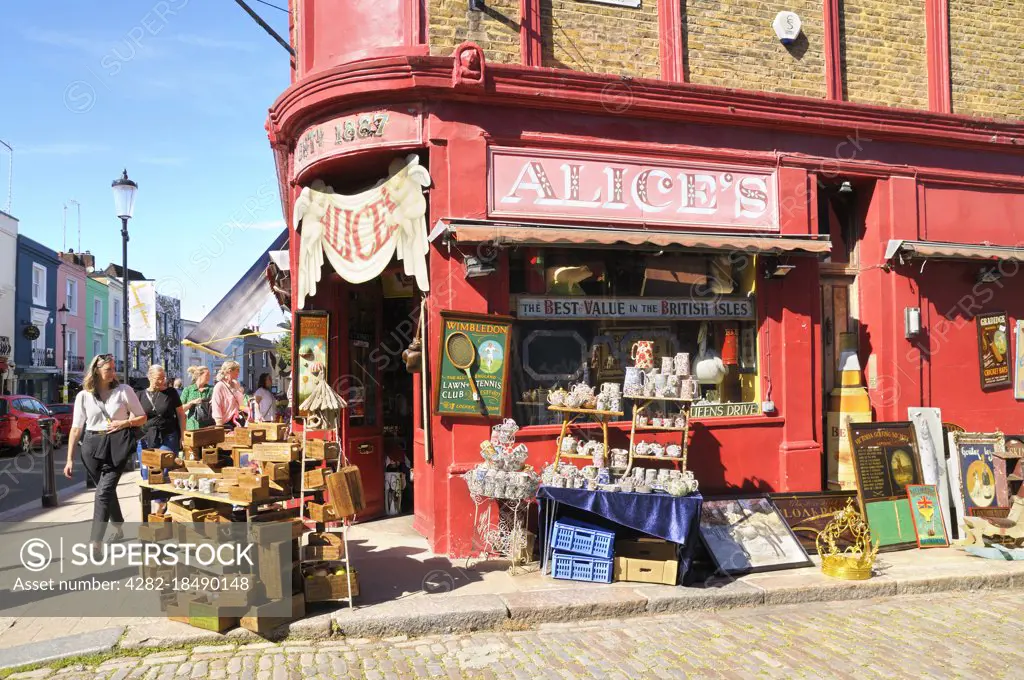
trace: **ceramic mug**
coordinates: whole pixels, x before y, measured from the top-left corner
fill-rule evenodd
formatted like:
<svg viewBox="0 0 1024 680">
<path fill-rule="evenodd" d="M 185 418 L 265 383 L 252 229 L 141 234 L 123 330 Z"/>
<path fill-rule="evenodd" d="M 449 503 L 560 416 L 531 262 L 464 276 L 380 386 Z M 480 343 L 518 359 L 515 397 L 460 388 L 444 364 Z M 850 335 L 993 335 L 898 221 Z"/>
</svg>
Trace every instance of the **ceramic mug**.
<svg viewBox="0 0 1024 680">
<path fill-rule="evenodd" d="M 636 424 L 641 427 L 644 427 L 648 425 L 648 416 L 644 415 L 637 415 L 636 418 Z"/>
<path fill-rule="evenodd" d="M 653 347 L 653 341 L 647 340 L 638 340 L 633 345 L 630 353 L 630 357 L 634 362 L 635 367 L 645 369 L 653 367 L 654 358 Z"/>
</svg>

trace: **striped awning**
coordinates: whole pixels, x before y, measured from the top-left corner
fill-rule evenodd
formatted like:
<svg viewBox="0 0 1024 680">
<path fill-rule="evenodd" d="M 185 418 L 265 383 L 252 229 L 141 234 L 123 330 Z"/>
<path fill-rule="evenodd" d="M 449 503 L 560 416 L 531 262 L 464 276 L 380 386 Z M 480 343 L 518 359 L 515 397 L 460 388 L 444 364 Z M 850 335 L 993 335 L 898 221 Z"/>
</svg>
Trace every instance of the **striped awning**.
<svg viewBox="0 0 1024 680">
<path fill-rule="evenodd" d="M 831 252 L 831 243 L 827 237 L 816 238 L 808 236 L 767 236 L 762 234 L 710 233 L 634 228 L 593 227 L 472 220 L 443 219 L 434 228 L 434 234 L 444 231 L 459 243 L 489 243 L 495 245 L 524 245 L 574 247 L 652 247 L 707 252 L 732 252 L 739 251 L 763 254 L 821 255 Z"/>
<path fill-rule="evenodd" d="M 1002 260 L 1024 260 L 1024 248 L 1011 246 L 992 245 L 988 243 L 978 244 L 953 243 L 949 242 L 904 240 L 893 239 L 888 242 L 885 256 L 886 260 L 933 259 L 997 261 Z"/>
</svg>

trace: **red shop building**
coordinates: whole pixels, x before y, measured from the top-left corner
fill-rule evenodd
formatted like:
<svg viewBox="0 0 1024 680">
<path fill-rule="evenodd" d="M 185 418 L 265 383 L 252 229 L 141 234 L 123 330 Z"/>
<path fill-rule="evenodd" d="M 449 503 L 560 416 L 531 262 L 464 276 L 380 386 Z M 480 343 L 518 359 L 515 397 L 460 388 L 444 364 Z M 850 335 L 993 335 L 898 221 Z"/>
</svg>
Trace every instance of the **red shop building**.
<svg viewBox="0 0 1024 680">
<path fill-rule="evenodd" d="M 1024 235 L 1024 124 L 684 83 L 669 20 L 661 20 L 661 80 L 538 67 L 534 1 L 523 0 L 521 60 L 501 64 L 471 42 L 439 57 L 428 45 L 429 3 L 397 0 L 292 3 L 293 83 L 272 106 L 267 124 L 289 225 L 292 309 L 329 312 L 329 372 L 350 401 L 343 445 L 364 474 L 369 518 L 383 514 L 386 460 L 409 459 L 414 473 L 414 524 L 436 552 L 465 556 L 471 549 L 473 505 L 461 475 L 475 465 L 492 421 L 434 413 L 435 376 L 442 309 L 513 317 L 505 412 L 516 419 L 536 470 L 553 461 L 559 425 L 541 404 L 546 390 L 576 382 L 620 381 L 633 339 L 652 339 L 662 352 L 698 352 L 702 336 L 730 367 L 713 396 L 719 403 L 695 414 L 688 461 L 704 492 L 821 490 L 826 483 L 825 411 L 834 382 L 840 333 L 855 333 L 875 420 L 906 420 L 908 406 L 940 406 L 945 420 L 974 431 L 1024 432 L 1024 412 L 1012 386 L 981 387 L 976 315 L 1004 310 L 1011 328 L 1024 314 L 1019 272 Z M 425 313 L 425 373 L 407 374 L 400 355 L 416 333 L 421 303 Z M 629 433 L 629 416 L 611 425 L 612 444 Z M 310 209 L 313 184 L 334 201 Z M 383 191 L 390 173 L 406 173 L 400 190 Z M 920 331 L 907 327 L 914 310 L 920 310 Z M 1011 375 L 1017 340 L 1010 338 Z"/>
</svg>

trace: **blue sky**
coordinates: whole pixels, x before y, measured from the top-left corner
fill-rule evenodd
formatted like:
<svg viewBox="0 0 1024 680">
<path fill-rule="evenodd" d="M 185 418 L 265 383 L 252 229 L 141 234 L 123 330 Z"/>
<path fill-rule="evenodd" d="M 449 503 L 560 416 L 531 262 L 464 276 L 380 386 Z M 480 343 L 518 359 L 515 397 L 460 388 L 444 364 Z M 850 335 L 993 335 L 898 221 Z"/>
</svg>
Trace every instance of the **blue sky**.
<svg viewBox="0 0 1024 680">
<path fill-rule="evenodd" d="M 4 95 L 0 104 L 0 139 L 14 147 L 13 198 L 10 212 L 20 220 L 20 231 L 58 250 L 63 246 L 62 209 L 70 198 L 81 205 L 81 247 L 96 255 L 98 268 L 121 260 L 120 226 L 115 214 L 110 185 L 124 167 L 139 186 L 134 217 L 130 223 L 129 266 L 158 281 L 158 289 L 181 298 L 184 317 L 198 320 L 215 305 L 284 227 L 273 161 L 264 126 L 269 106 L 289 83 L 289 54 L 230 0 L 107 1 L 0 2 L 0 79 Z M 288 14 L 256 2 L 248 3 L 284 37 L 288 35 Z M 7 205 L 7 150 L 0 148 L 0 211 Z M 77 213 L 73 204 L 68 209 L 67 246 L 77 249 Z M 273 1 L 283 8 L 287 0 Z"/>
</svg>

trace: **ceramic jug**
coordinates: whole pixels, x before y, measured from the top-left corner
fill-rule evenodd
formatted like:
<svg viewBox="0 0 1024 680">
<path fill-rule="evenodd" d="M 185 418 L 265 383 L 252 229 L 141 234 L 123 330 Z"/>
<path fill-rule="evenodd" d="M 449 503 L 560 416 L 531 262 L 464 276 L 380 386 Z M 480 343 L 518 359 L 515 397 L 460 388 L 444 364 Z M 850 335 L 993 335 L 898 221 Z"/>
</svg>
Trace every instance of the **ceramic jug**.
<svg viewBox="0 0 1024 680">
<path fill-rule="evenodd" d="M 647 375 L 641 368 L 635 367 L 626 367 L 624 380 L 623 391 L 624 395 L 628 397 L 633 397 L 642 395 L 645 384 L 647 380 Z"/>
<path fill-rule="evenodd" d="M 652 368 L 654 364 L 653 341 L 647 340 L 639 340 L 634 343 L 631 349 L 630 356 L 637 368 L 646 369 Z"/>
</svg>

